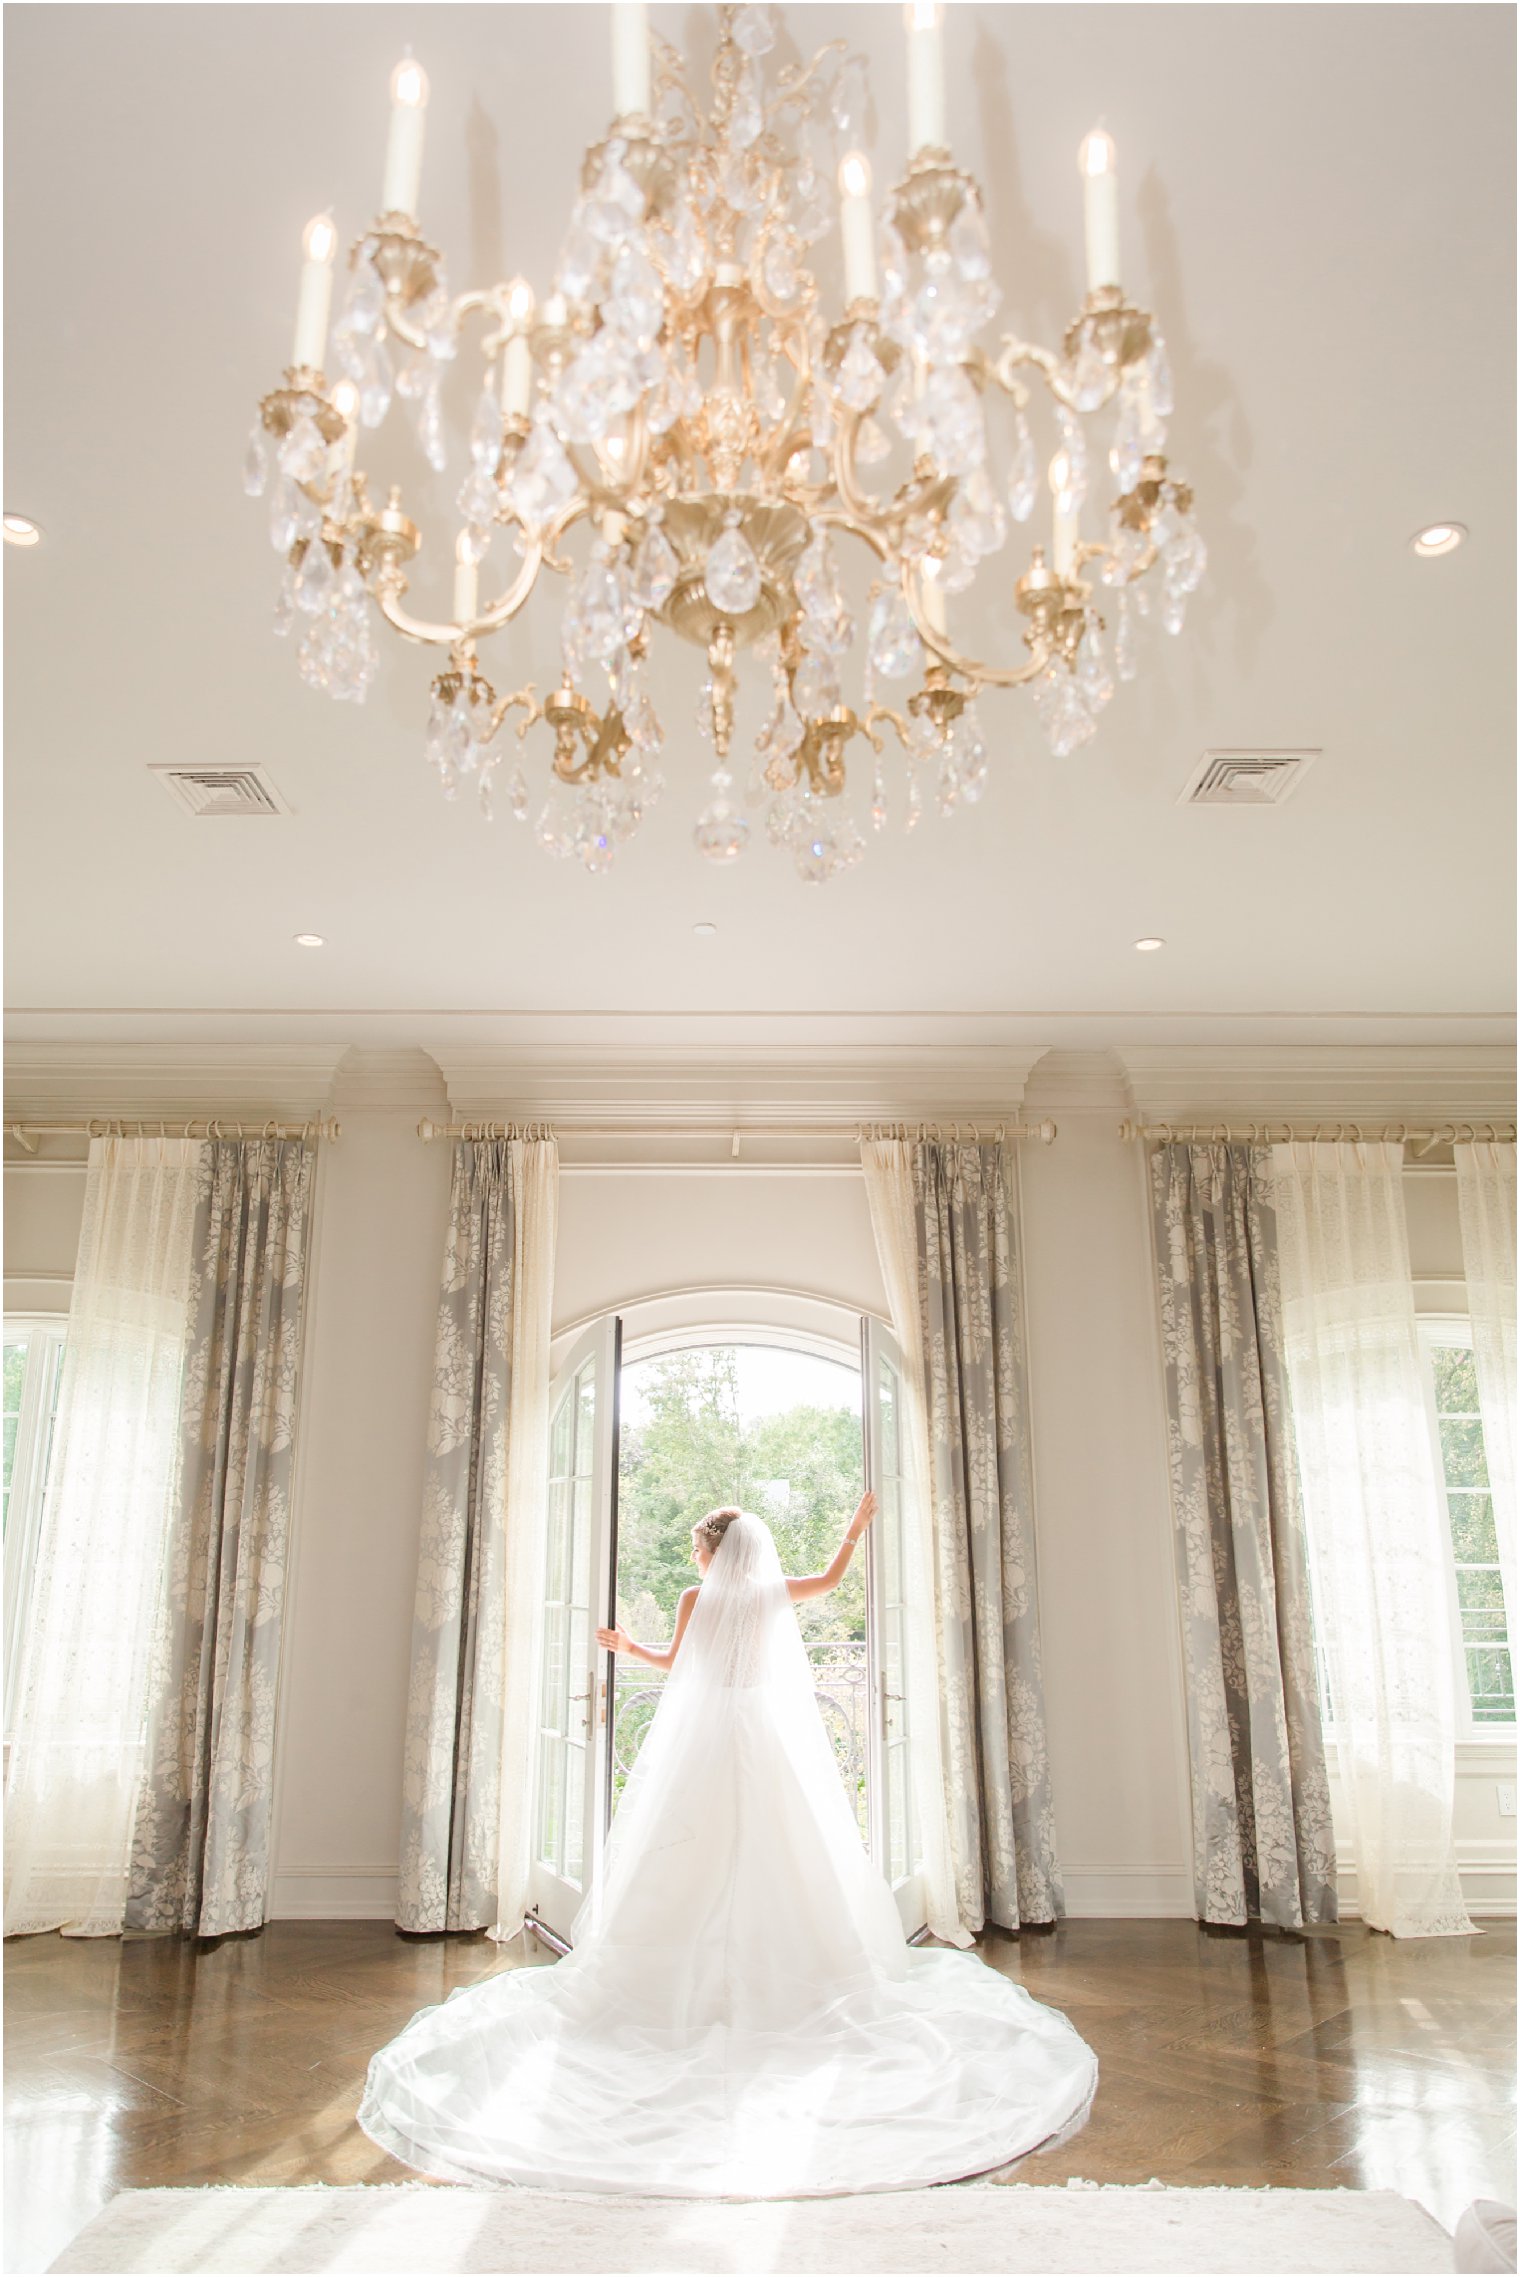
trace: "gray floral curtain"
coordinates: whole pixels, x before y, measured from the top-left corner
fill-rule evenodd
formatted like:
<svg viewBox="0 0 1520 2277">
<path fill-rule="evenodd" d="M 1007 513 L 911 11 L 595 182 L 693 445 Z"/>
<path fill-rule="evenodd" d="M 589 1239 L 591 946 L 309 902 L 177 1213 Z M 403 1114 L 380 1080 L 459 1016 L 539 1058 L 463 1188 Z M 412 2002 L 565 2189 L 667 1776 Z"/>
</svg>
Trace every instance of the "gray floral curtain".
<svg viewBox="0 0 1520 2277">
<path fill-rule="evenodd" d="M 504 1666 L 504 1546 L 516 1206 L 510 1141 L 462 1139 L 456 1143 L 439 1310 L 404 1755 L 402 1835 L 397 1923 L 407 1931 L 473 1930 L 496 1922 Z"/>
<path fill-rule="evenodd" d="M 1334 1848 L 1316 1682 L 1306 1546 L 1284 1350 L 1276 1219 L 1270 1182 L 1270 1150 L 1243 1144 L 1178 1142 L 1156 1147 L 1150 1163 L 1165 1372 L 1175 1551 L 1182 1611 L 1191 1768 L 1196 1910 L 1205 1922 L 1241 1924 L 1252 1918 L 1287 1929 L 1337 1919 Z"/>
<path fill-rule="evenodd" d="M 189 1338 L 182 1397 L 180 1474 L 154 1653 L 144 1773 L 136 1812 L 125 1926 L 215 1936 L 262 1926 L 268 1890 L 275 1716 L 287 1563 L 314 1151 L 303 1139 L 215 1140 L 207 1143 L 199 1174 Z"/>
<path fill-rule="evenodd" d="M 950 1799 L 952 1864 L 961 1923 L 974 1932 L 990 1921 L 1007 1929 L 1056 1919 L 1065 1908 L 1056 1850 L 1044 1707 L 1036 1580 L 1025 1339 L 1016 1205 L 1007 1154 L 1002 1144 L 924 1141 L 914 1151 L 914 1179 L 926 1372 L 932 1507 L 938 1569 L 938 1638 L 946 1784 Z"/>
</svg>

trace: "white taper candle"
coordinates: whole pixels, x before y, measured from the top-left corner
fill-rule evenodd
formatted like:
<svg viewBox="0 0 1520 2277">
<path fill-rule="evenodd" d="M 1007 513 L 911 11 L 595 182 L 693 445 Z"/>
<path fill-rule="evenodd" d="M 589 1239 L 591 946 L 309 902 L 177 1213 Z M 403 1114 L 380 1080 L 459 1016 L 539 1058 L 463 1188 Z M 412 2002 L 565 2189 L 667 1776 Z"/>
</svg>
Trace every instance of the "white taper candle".
<svg viewBox="0 0 1520 2277">
<path fill-rule="evenodd" d="M 1078 156 L 1084 184 L 1084 214 L 1088 280 L 1089 289 L 1120 284 L 1118 192 L 1115 145 L 1104 129 L 1097 128 L 1084 139 Z"/>
<path fill-rule="evenodd" d="M 634 115 L 649 116 L 651 105 L 651 61 L 645 0 L 612 0 L 612 60 L 614 115 L 620 118 Z"/>
<path fill-rule="evenodd" d="M 501 399 L 503 413 L 505 417 L 525 416 L 530 410 L 532 385 L 532 356 L 529 333 L 535 310 L 533 290 L 525 278 L 516 277 L 507 291 L 507 311 L 513 329 L 505 344 L 502 370 Z"/>
<path fill-rule="evenodd" d="M 473 622 L 478 610 L 478 565 L 471 556 L 468 537 L 461 531 L 456 543 L 453 596 L 453 615 L 456 623 L 464 627 Z"/>
<path fill-rule="evenodd" d="M 943 637 L 948 629 L 944 588 L 939 578 L 937 562 L 931 557 L 924 562 L 921 583 L 922 608 L 924 619 L 931 631 Z"/>
<path fill-rule="evenodd" d="M 392 106 L 382 196 L 382 211 L 404 213 L 415 220 L 418 212 L 428 86 L 425 71 L 409 56 L 397 65 L 391 79 Z"/>
<path fill-rule="evenodd" d="M 864 154 L 852 151 L 840 162 L 839 175 L 846 304 L 859 300 L 875 301 L 878 293 L 873 215 L 870 201 L 871 169 Z"/>
<path fill-rule="evenodd" d="M 909 118 L 908 153 L 910 158 L 925 148 L 946 147 L 945 94 L 941 28 L 942 12 L 938 0 L 907 0 L 907 87 Z"/>
<path fill-rule="evenodd" d="M 320 371 L 325 353 L 332 290 L 337 234 L 331 219 L 324 214 L 311 220 L 303 235 L 304 261 L 301 274 L 292 356 L 293 365 Z"/>
</svg>

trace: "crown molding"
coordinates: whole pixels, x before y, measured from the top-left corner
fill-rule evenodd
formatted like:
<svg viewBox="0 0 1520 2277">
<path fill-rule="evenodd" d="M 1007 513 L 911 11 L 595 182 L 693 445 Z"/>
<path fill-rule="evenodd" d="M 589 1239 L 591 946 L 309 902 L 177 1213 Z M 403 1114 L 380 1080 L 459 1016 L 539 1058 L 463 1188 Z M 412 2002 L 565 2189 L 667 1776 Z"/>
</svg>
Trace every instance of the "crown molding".
<svg viewBox="0 0 1520 2277">
<path fill-rule="evenodd" d="M 1273 1045 L 1264 1044 L 1196 1045 L 1120 1043 L 1114 1050 L 1126 1078 L 1133 1114 L 1145 1121 L 1192 1123 L 1231 1120 L 1505 1121 L 1515 1116 L 1516 1058 L 1513 1047 L 1493 1044 Z"/>
<path fill-rule="evenodd" d="M 5 1117 L 11 1121 L 104 1117 L 185 1119 L 208 1116 L 248 1120 L 315 1118 L 330 1107 L 335 1075 L 347 1047 L 330 1042 L 228 1043 L 154 1040 L 81 1042 L 10 1041 L 4 1049 Z"/>
<path fill-rule="evenodd" d="M 547 1119 L 562 1128 L 605 1123 L 671 1126 L 740 1123 L 751 1127 L 945 1116 L 994 1119 L 1018 1114 L 1028 1074 L 1041 1052 L 923 1042 L 895 1046 L 854 1042 L 748 1046 L 714 1040 L 676 1047 L 664 1042 L 539 1045 L 507 1051 L 495 1046 L 433 1046 L 452 1110 L 461 1116 Z"/>
</svg>

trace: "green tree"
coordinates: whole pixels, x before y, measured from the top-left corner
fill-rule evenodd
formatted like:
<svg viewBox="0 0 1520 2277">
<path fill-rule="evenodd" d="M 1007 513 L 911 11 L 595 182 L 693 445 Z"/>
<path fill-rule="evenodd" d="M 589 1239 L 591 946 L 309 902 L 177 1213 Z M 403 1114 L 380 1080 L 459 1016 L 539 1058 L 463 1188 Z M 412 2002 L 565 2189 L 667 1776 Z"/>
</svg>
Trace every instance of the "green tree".
<svg viewBox="0 0 1520 2277">
<path fill-rule="evenodd" d="M 826 1566 L 861 1492 L 862 1464 L 859 1418 L 848 1409 L 802 1405 L 745 1424 L 741 1417 L 736 1353 L 725 1347 L 670 1354 L 648 1369 L 644 1386 L 648 1417 L 623 1432 L 620 1464 L 618 1586 L 620 1619 L 654 1602 L 669 1637 L 680 1592 L 693 1581 L 689 1529 L 710 1509 L 730 1502 L 756 1511 L 772 1525 L 784 1569 L 793 1575 Z M 864 1559 L 858 1556 L 840 1590 L 800 1606 L 803 1634 L 811 1640 L 860 1638 L 865 1634 Z"/>
</svg>

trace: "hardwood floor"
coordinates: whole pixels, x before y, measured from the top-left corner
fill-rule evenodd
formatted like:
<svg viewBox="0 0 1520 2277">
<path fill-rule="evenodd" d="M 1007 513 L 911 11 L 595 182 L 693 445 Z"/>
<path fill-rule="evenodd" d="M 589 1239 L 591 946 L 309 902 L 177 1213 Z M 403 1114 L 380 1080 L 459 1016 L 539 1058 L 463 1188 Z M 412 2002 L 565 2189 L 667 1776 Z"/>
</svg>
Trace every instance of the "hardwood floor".
<svg viewBox="0 0 1520 2277">
<path fill-rule="evenodd" d="M 1474 2196 L 1514 2199 L 1514 1925 L 1496 1922 L 1469 1938 L 1399 1943 L 1352 1925 L 1299 1938 L 1202 1930 L 1182 1921 L 1082 1921 L 985 1945 L 983 1958 L 1070 2016 L 1101 2058 L 1098 2097 L 1089 2125 L 1067 2145 L 1020 2160 L 1003 2178 L 1056 2185 L 1075 2175 L 1102 2181 L 1399 2188 L 1450 2227 Z M 409 2174 L 360 2135 L 353 2118 L 368 2058 L 421 2007 L 523 1956 L 484 1941 L 408 1942 L 382 1923 L 282 1923 L 199 1954 L 176 1941 L 17 1939 L 6 1945 L 6 2269 L 37 2272 L 118 2188 L 155 2184 L 396 2182 Z"/>
</svg>

